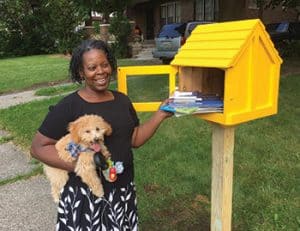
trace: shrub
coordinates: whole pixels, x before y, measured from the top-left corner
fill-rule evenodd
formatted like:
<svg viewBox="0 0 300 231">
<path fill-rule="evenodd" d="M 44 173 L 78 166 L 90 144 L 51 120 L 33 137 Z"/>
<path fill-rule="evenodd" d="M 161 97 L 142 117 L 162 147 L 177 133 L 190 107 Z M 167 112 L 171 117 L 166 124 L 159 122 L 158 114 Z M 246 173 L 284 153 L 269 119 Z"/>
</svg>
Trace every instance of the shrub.
<svg viewBox="0 0 300 231">
<path fill-rule="evenodd" d="M 84 15 L 78 10 L 73 1 L 61 0 L 55 0 L 49 1 L 45 0 L 33 1 L 14 0 L 10 1 L 0 1 L 0 28 L 1 32 L 0 41 L 8 41 L 1 44 L 1 48 L 0 55 L 28 55 L 48 53 L 61 52 L 65 53 L 70 51 L 82 36 L 82 34 L 75 31 L 76 26 L 80 24 L 84 19 Z"/>
<path fill-rule="evenodd" d="M 284 41 L 280 44 L 277 44 L 277 48 L 279 52 L 282 57 L 299 57 L 300 59 L 300 40 L 295 40 L 291 41 Z"/>
<path fill-rule="evenodd" d="M 110 22 L 109 32 L 115 36 L 115 41 L 112 45 L 112 49 L 114 53 L 117 58 L 124 58 L 128 57 L 129 52 L 128 41 L 128 37 L 131 31 L 130 23 L 129 22 L 128 18 L 122 15 L 122 14 L 118 14 L 112 18 Z"/>
</svg>

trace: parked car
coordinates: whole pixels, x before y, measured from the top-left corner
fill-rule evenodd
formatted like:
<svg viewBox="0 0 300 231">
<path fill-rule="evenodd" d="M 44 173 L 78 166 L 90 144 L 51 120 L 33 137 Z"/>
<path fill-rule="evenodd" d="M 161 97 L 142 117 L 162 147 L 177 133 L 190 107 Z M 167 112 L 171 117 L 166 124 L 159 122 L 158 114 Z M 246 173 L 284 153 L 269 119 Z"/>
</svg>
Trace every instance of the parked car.
<svg viewBox="0 0 300 231">
<path fill-rule="evenodd" d="M 155 39 L 155 49 L 153 52 L 153 56 L 154 58 L 158 58 L 162 60 L 162 62 L 166 64 L 170 62 L 177 52 L 179 47 L 181 46 L 182 40 L 182 34 L 177 29 L 185 25 L 182 23 L 174 23 L 172 24 L 167 24 L 162 27 L 158 35 Z"/>
<path fill-rule="evenodd" d="M 279 23 L 274 23 L 268 24 L 266 25 L 266 29 L 268 32 L 273 42 L 276 44 L 285 40 L 290 40 L 288 41 L 296 40 L 300 40 L 300 22 L 283 22 Z"/>
<path fill-rule="evenodd" d="M 212 22 L 202 21 L 192 21 L 194 22 L 182 23 L 177 23 L 167 24 L 162 27 L 158 35 L 155 39 L 155 49 L 153 52 L 153 57 L 161 59 L 164 64 L 168 64 L 174 57 L 178 51 L 178 50 L 185 42 L 193 30 L 197 25 L 210 23 Z"/>
</svg>

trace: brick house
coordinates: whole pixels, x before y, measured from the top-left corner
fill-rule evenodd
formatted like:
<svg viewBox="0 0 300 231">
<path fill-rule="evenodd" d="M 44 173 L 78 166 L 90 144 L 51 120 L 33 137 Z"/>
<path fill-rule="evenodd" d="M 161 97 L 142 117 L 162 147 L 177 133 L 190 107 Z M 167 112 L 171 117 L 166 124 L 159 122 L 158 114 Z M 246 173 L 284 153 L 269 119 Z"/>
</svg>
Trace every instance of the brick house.
<svg viewBox="0 0 300 231">
<path fill-rule="evenodd" d="M 297 21 L 297 14 L 296 10 L 291 9 L 287 11 L 282 11 L 281 7 L 274 9 L 268 9 L 261 12 L 257 7 L 256 0 L 179 0 L 175 1 L 157 0 L 132 0 L 132 6 L 128 8 L 127 13 L 128 17 L 139 25 L 144 35 L 144 39 L 153 39 L 158 32 L 161 26 L 168 23 L 177 22 L 185 22 L 193 20 L 224 21 L 240 20 L 244 19 L 259 18 L 265 23 L 279 22 L 284 20 L 291 21 Z"/>
</svg>

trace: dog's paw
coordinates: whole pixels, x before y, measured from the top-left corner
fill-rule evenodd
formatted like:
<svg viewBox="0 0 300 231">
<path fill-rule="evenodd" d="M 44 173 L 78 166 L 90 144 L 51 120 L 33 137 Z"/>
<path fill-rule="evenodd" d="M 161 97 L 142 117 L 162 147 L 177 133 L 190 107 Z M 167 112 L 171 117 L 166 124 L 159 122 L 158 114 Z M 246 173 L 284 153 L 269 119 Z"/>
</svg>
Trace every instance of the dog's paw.
<svg viewBox="0 0 300 231">
<path fill-rule="evenodd" d="M 56 204 L 60 203 L 59 202 L 59 197 L 54 197 L 53 199 Z"/>
<path fill-rule="evenodd" d="M 108 151 L 107 151 L 103 153 L 104 157 L 107 159 L 111 157 L 111 153 Z"/>
<path fill-rule="evenodd" d="M 95 188 L 91 189 L 93 194 L 98 197 L 103 197 L 104 195 L 103 189 L 101 188 Z"/>
</svg>

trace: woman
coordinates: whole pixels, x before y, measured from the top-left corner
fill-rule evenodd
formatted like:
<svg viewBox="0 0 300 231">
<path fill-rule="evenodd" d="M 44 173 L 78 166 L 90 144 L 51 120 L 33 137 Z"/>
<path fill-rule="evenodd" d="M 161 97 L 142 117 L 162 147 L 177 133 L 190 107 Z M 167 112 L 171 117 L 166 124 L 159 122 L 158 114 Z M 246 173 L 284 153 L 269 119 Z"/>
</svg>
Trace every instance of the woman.
<svg viewBox="0 0 300 231">
<path fill-rule="evenodd" d="M 72 80 L 79 83 L 84 82 L 84 87 L 62 99 L 57 105 L 50 107 L 49 112 L 32 141 L 31 153 L 33 157 L 50 166 L 63 169 L 69 171 L 69 180 L 62 191 L 58 207 L 57 230 L 69 230 L 69 226 L 75 230 L 79 229 L 86 230 L 137 230 L 137 222 L 138 222 L 135 192 L 132 147 L 140 147 L 151 137 L 164 119 L 172 115 L 159 110 L 144 124 L 139 124 L 139 120 L 130 100 L 126 95 L 108 89 L 111 75 L 116 71 L 116 61 L 105 42 L 94 40 L 86 40 L 74 51 L 70 63 L 70 72 Z M 118 176 L 117 181 L 111 183 L 105 180 L 103 175 L 99 174 L 103 184 L 105 193 L 104 197 L 98 198 L 92 194 L 88 188 L 74 172 L 74 165 L 63 161 L 59 159 L 54 144 L 67 133 L 68 123 L 85 114 L 96 114 L 102 116 L 112 127 L 113 131 L 112 135 L 106 138 L 105 143 L 112 155 L 112 160 L 124 162 L 124 172 Z"/>
</svg>

